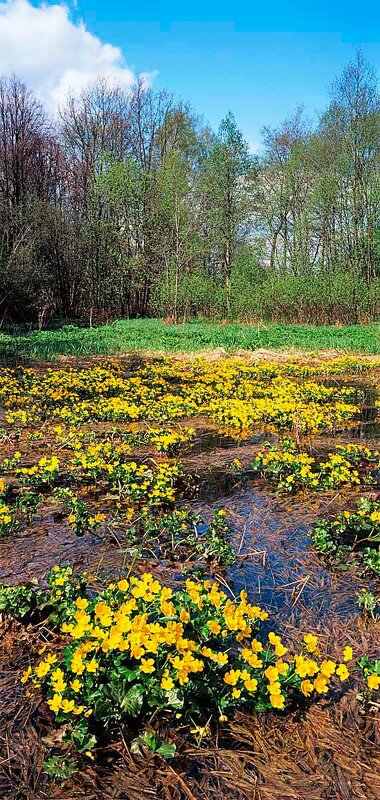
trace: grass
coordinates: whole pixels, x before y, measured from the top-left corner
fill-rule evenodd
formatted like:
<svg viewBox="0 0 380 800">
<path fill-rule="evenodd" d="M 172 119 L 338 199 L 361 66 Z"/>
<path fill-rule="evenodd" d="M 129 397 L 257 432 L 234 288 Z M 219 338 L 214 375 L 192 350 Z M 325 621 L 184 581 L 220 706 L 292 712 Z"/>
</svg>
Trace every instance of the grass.
<svg viewBox="0 0 380 800">
<path fill-rule="evenodd" d="M 60 356 L 86 356 L 138 351 L 163 351 L 169 353 L 193 352 L 222 348 L 231 353 L 241 350 L 272 349 L 278 350 L 294 348 L 303 351 L 335 350 L 355 353 L 380 354 L 380 324 L 354 325 L 340 327 L 324 325 L 320 326 L 285 325 L 275 324 L 261 325 L 231 324 L 223 325 L 216 323 L 198 322 L 173 325 L 154 319 L 126 320 L 122 320 L 93 329 L 67 326 L 57 330 L 35 332 L 19 335 L 0 334 L 0 362 L 5 363 L 23 361 L 30 359 L 53 359 Z"/>
</svg>

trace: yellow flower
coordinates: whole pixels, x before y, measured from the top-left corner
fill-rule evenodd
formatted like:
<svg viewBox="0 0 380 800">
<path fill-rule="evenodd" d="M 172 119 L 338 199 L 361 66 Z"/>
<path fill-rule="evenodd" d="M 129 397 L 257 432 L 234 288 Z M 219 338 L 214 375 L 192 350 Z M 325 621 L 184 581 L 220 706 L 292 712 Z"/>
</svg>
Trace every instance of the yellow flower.
<svg viewBox="0 0 380 800">
<path fill-rule="evenodd" d="M 218 634 L 220 632 L 221 628 L 220 624 L 215 620 L 211 620 L 207 622 L 207 625 L 211 632 L 211 633 L 216 634 Z"/>
<path fill-rule="evenodd" d="M 59 694 L 55 693 L 53 697 L 53 698 L 48 700 L 47 703 L 52 711 L 56 713 L 60 710 L 62 703 L 62 698 Z"/>
<path fill-rule="evenodd" d="M 306 675 L 312 677 L 316 674 L 319 670 L 317 662 L 312 659 L 306 659 L 305 661 Z"/>
<path fill-rule="evenodd" d="M 70 684 L 71 689 L 76 693 L 78 693 L 82 687 L 82 684 L 78 679 L 74 679 Z"/>
<path fill-rule="evenodd" d="M 279 674 L 277 668 L 273 666 L 269 666 L 265 671 L 264 674 L 270 682 L 274 682 L 278 680 Z"/>
<path fill-rule="evenodd" d="M 126 592 L 128 590 L 129 586 L 129 584 L 127 580 L 125 579 L 121 580 L 120 580 L 117 585 L 118 589 L 122 592 Z"/>
<path fill-rule="evenodd" d="M 316 679 L 314 681 L 314 686 L 315 690 L 319 693 L 325 693 L 328 691 L 327 678 L 322 675 L 318 675 Z"/>
<path fill-rule="evenodd" d="M 29 678 L 32 673 L 32 669 L 31 666 L 27 666 L 29 667 L 24 671 L 22 676 L 21 679 L 21 683 L 24 684 L 28 681 Z"/>
<path fill-rule="evenodd" d="M 161 688 L 162 688 L 166 691 L 170 691 L 174 688 L 174 683 L 173 679 L 169 676 L 163 676 L 161 682 Z"/>
<path fill-rule="evenodd" d="M 268 690 L 270 695 L 280 695 L 281 693 L 281 686 L 280 682 L 276 681 L 274 682 L 269 684 Z"/>
<path fill-rule="evenodd" d="M 244 681 L 244 685 L 248 692 L 254 692 L 257 690 L 258 682 L 255 678 L 250 677 Z"/>
<path fill-rule="evenodd" d="M 380 675 L 374 674 L 372 674 L 367 677 L 367 683 L 368 687 L 371 691 L 380 689 Z"/>
<path fill-rule="evenodd" d="M 79 654 L 75 653 L 72 659 L 71 664 L 71 671 L 75 674 L 82 675 L 84 671 L 85 667 L 82 657 Z"/>
<path fill-rule="evenodd" d="M 238 699 L 239 698 L 241 694 L 241 690 L 234 687 L 232 690 L 232 696 L 236 699 Z"/>
<path fill-rule="evenodd" d="M 312 634 L 306 634 L 304 637 L 304 641 L 306 645 L 306 649 L 310 652 L 315 652 L 316 649 L 318 644 L 318 640 L 316 636 Z"/>
<path fill-rule="evenodd" d="M 224 675 L 224 681 L 226 684 L 234 686 L 238 681 L 240 677 L 241 673 L 240 670 L 234 670 L 232 669 Z"/>
<path fill-rule="evenodd" d="M 324 677 L 329 678 L 335 673 L 336 667 L 336 663 L 330 660 L 325 660 L 321 662 L 320 667 L 320 672 Z"/>
<path fill-rule="evenodd" d="M 281 694 L 276 694 L 274 695 L 270 695 L 270 702 L 273 708 L 275 708 L 283 710 L 285 705 L 285 697 Z"/>
<path fill-rule="evenodd" d="M 313 689 L 313 684 L 310 680 L 306 679 L 301 682 L 301 691 L 303 695 L 307 697 L 308 696 L 312 693 Z"/>
<path fill-rule="evenodd" d="M 42 678 L 46 676 L 50 669 L 51 665 L 46 661 L 41 661 L 37 666 L 35 670 L 35 672 L 38 678 Z"/>
<path fill-rule="evenodd" d="M 275 652 L 276 656 L 281 657 L 287 653 L 288 652 L 288 648 L 286 648 L 281 642 L 275 645 Z"/>
<path fill-rule="evenodd" d="M 99 665 L 95 658 L 92 658 L 85 666 L 87 672 L 91 673 L 95 673 L 98 668 Z"/>
<path fill-rule="evenodd" d="M 55 692 L 62 692 L 65 690 L 66 686 L 67 685 L 63 679 L 63 678 L 60 677 L 55 680 L 52 680 L 52 688 L 53 688 Z"/>
<path fill-rule="evenodd" d="M 340 664 L 336 670 L 336 673 L 339 677 L 341 681 L 345 681 L 349 676 L 349 672 L 345 664 Z"/>
<path fill-rule="evenodd" d="M 353 656 L 353 651 L 351 646 L 346 646 L 343 651 L 343 660 L 346 662 L 352 660 Z"/>
<path fill-rule="evenodd" d="M 86 608 L 88 605 L 88 601 L 86 598 L 78 597 L 75 602 L 78 609 L 82 609 L 80 610 L 86 609 Z"/>
<path fill-rule="evenodd" d="M 62 702 L 61 706 L 61 710 L 65 713 L 69 713 L 73 711 L 75 704 L 74 700 L 63 699 Z"/>
<path fill-rule="evenodd" d="M 141 672 L 149 674 L 155 671 L 154 660 L 155 659 L 147 659 L 143 658 L 141 659 L 140 670 Z"/>
<path fill-rule="evenodd" d="M 213 656 L 213 660 L 217 663 L 221 665 L 224 665 L 228 663 L 228 655 L 229 654 L 221 652 L 217 653 Z"/>
<path fill-rule="evenodd" d="M 286 662 L 279 659 L 276 663 L 276 668 L 279 674 L 280 675 L 285 676 L 287 673 L 289 669 L 289 664 Z"/>
</svg>

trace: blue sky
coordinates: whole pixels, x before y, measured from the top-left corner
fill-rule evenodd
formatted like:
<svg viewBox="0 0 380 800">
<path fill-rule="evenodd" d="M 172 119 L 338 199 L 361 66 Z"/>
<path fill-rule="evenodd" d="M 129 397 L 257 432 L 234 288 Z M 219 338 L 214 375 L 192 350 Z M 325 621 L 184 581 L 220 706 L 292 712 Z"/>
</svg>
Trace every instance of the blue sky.
<svg viewBox="0 0 380 800">
<path fill-rule="evenodd" d="M 380 1 L 363 0 L 359 5 L 352 0 L 319 0 L 313 3 L 302 2 L 242 3 L 210 2 L 197 0 L 184 4 L 146 0 L 140 4 L 123 0 L 66 0 L 67 9 L 62 8 L 62 0 L 0 0 L 0 71 L 17 71 L 53 110 L 61 103 L 68 86 L 75 84 L 79 90 L 99 66 L 106 64 L 108 73 L 116 79 L 120 76 L 128 87 L 132 73 L 158 71 L 153 86 L 166 88 L 186 99 L 215 127 L 229 109 L 234 113 L 248 141 L 254 146 L 260 141 L 260 131 L 265 124 L 276 125 L 299 104 L 303 104 L 310 119 L 325 107 L 331 82 L 354 53 L 357 46 L 361 46 L 365 55 L 380 72 Z M 120 48 L 125 61 L 115 52 L 108 45 Z"/>
<path fill-rule="evenodd" d="M 366 56 L 376 67 L 380 67 L 380 3 L 368 0 L 358 4 L 352 0 L 309 3 L 305 2 L 237 3 L 192 1 L 184 4 L 146 1 L 140 5 L 116 0 L 78 0 L 76 13 L 82 17 L 89 29 L 101 38 L 121 47 L 129 65 L 137 71 L 158 70 L 155 86 L 166 87 L 185 98 L 215 126 L 228 109 L 232 110 L 250 143 L 258 141 L 264 124 L 276 125 L 300 103 L 304 104 L 307 114 L 312 117 L 325 105 L 332 80 L 354 53 L 357 46 L 361 46 Z"/>
</svg>

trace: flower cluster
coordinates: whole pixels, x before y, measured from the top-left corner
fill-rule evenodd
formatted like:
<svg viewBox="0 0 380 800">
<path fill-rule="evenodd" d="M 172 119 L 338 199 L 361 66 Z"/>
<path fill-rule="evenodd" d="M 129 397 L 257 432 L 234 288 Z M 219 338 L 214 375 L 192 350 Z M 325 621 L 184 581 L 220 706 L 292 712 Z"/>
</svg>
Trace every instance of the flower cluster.
<svg viewBox="0 0 380 800">
<path fill-rule="evenodd" d="M 185 427 L 179 430 L 152 430 L 147 432 L 147 438 L 155 446 L 158 451 L 172 456 L 178 454 L 182 446 L 191 442 L 195 435 L 195 430 L 192 428 L 187 428 Z"/>
<path fill-rule="evenodd" d="M 45 647 L 37 664 L 28 668 L 21 679 L 25 682 L 30 679 L 40 689 L 59 723 L 92 720 L 92 726 L 105 726 L 132 716 L 143 716 L 154 708 L 179 710 L 186 716 L 216 713 L 223 720 L 230 709 L 242 706 L 260 709 L 284 709 L 290 701 L 328 692 L 332 680 L 345 681 L 349 676 L 347 664 L 354 657 L 349 645 L 343 649 L 341 663 L 321 657 L 317 636 L 309 632 L 300 636 L 302 640 L 296 652 L 291 652 L 278 634 L 272 631 L 266 636 L 259 636 L 260 624 L 269 617 L 265 610 L 249 602 L 245 591 L 238 598 L 228 597 L 216 582 L 187 579 L 183 588 L 175 590 L 163 585 L 150 572 L 138 577 L 123 578 L 95 596 L 87 591 L 84 577 L 76 578 L 70 568 L 55 567 L 48 579 L 51 589 L 46 605 L 55 607 L 64 643 L 63 651 L 58 652 Z"/>
<path fill-rule="evenodd" d="M 304 375 L 330 374 L 345 367 L 355 369 L 356 362 L 345 359 L 327 363 L 319 368 L 292 364 L 247 363 L 239 359 L 227 359 L 216 362 L 209 362 L 198 359 L 188 363 L 173 362 L 165 359 L 155 361 L 137 370 L 134 375 L 125 378 L 119 365 L 114 362 L 84 370 L 78 369 L 49 369 L 42 374 L 29 368 L 15 372 L 3 370 L 2 404 L 6 407 L 5 419 L 9 425 L 20 426 L 35 424 L 46 419 L 53 421 L 57 428 L 63 425 L 79 425 L 90 421 L 128 423 L 140 420 L 173 420 L 200 414 L 209 416 L 221 426 L 240 435 L 258 425 L 266 426 L 273 425 L 278 429 L 294 429 L 300 432 L 315 432 L 339 427 L 354 419 L 358 412 L 357 406 L 349 401 L 358 399 L 358 392 L 352 387 L 325 387 L 318 383 L 298 381 Z"/>
<path fill-rule="evenodd" d="M 60 469 L 60 460 L 54 455 L 50 456 L 52 457 L 42 456 L 37 463 L 30 467 L 18 467 L 15 471 L 16 476 L 20 478 L 25 483 L 32 486 L 37 486 L 42 483 L 52 484 L 59 473 Z"/>
<path fill-rule="evenodd" d="M 265 450 L 258 452 L 252 464 L 254 471 L 274 481 L 280 490 L 290 492 L 306 488 L 314 490 L 337 488 L 343 485 L 359 485 L 362 481 L 371 482 L 371 469 L 377 468 L 379 463 L 379 455 L 377 451 L 373 453 L 363 446 L 352 444 L 346 447 L 337 447 L 335 452 L 329 453 L 328 458 L 319 462 L 305 452 L 300 452 L 292 440 L 287 439 L 283 441 L 281 448 L 267 445 Z"/>
</svg>

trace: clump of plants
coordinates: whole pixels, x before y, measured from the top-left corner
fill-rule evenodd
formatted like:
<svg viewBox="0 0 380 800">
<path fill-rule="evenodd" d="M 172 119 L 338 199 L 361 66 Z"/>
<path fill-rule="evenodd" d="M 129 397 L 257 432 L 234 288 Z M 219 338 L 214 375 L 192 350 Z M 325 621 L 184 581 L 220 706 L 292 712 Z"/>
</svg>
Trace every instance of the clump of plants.
<svg viewBox="0 0 380 800">
<path fill-rule="evenodd" d="M 374 593 L 368 589 L 362 587 L 358 594 L 357 599 L 357 603 L 363 614 L 366 616 L 374 618 L 378 610 L 380 610 L 378 599 Z"/>
<path fill-rule="evenodd" d="M 349 552 L 360 562 L 380 576 L 380 501 L 367 497 L 361 497 L 357 502 L 357 510 L 351 512 L 345 511 L 330 519 L 323 519 L 318 522 L 310 534 L 316 549 L 335 559 L 341 559 Z"/>
<path fill-rule="evenodd" d="M 88 585 L 87 575 L 76 576 L 70 567 L 62 568 L 57 566 L 46 577 L 48 588 L 45 592 L 38 587 L 3 587 L 0 593 L 0 606 L 4 612 L 20 617 L 18 609 L 22 598 L 23 620 L 27 623 L 29 616 L 24 607 L 29 605 L 31 615 L 44 609 L 50 626 L 61 633 L 51 646 L 44 647 L 39 660 L 28 667 L 22 677 L 23 684 L 30 680 L 36 691 L 41 692 L 57 723 L 78 749 L 89 750 L 95 744 L 98 733 L 122 724 L 132 731 L 137 721 L 141 723 L 154 712 L 171 711 L 190 719 L 207 719 L 215 714 L 222 722 L 234 708 L 285 710 L 290 704 L 305 702 L 306 698 L 327 693 L 333 680 L 346 681 L 350 675 L 346 664 L 353 659 L 352 648 L 344 647 L 340 663 L 321 655 L 317 636 L 310 632 L 300 634 L 299 647 L 291 651 L 276 632 L 263 633 L 260 628 L 269 615 L 261 607 L 250 603 L 244 590 L 238 597 L 228 596 L 216 582 L 187 579 L 182 587 L 175 590 L 160 583 L 151 573 L 123 578 L 96 593 Z"/>
<path fill-rule="evenodd" d="M 370 483 L 375 480 L 371 472 L 371 468 L 378 468 L 379 454 L 359 445 L 351 444 L 345 447 L 338 446 L 335 452 L 330 453 L 325 461 L 318 461 L 307 453 L 300 451 L 292 439 L 284 439 L 280 447 L 266 444 L 265 449 L 257 454 L 252 464 L 253 470 L 259 474 L 271 480 L 279 490 L 290 493 L 304 489 L 315 491 L 337 488 L 343 485 L 357 485 L 363 482 Z"/>
<path fill-rule="evenodd" d="M 178 455 L 183 446 L 190 443 L 193 439 L 195 435 L 195 429 L 185 427 L 179 430 L 167 429 L 156 429 L 147 432 L 146 436 L 149 441 L 154 445 L 158 452 L 166 453 L 167 455 L 172 456 Z"/>
<path fill-rule="evenodd" d="M 220 566 L 231 564 L 235 561 L 235 554 L 229 542 L 230 530 L 225 517 L 226 512 L 222 509 L 214 513 L 209 523 L 205 522 L 202 516 L 194 512 L 187 507 L 162 513 L 151 514 L 149 508 L 144 508 L 143 513 L 131 522 L 128 533 L 129 540 L 140 544 L 141 551 L 147 550 L 154 551 L 157 557 L 164 558 L 175 554 L 187 561 L 194 559 L 201 560 L 209 565 L 216 564 Z"/>
<path fill-rule="evenodd" d="M 99 527 L 106 519 L 106 514 L 99 512 L 93 512 L 87 503 L 71 490 L 67 488 L 58 488 L 54 493 L 57 498 L 63 501 L 64 507 L 68 514 L 67 519 L 70 527 L 76 535 L 80 537 L 89 531 L 97 531 Z"/>
<path fill-rule="evenodd" d="M 367 703 L 378 708 L 380 707 L 380 659 L 376 659 L 372 661 L 366 655 L 358 662 L 361 669 L 364 680 L 364 690 L 358 694 L 358 699 L 362 700 Z"/>
<path fill-rule="evenodd" d="M 232 564 L 235 560 L 235 554 L 228 540 L 229 528 L 225 518 L 225 511 L 222 509 L 214 513 L 209 525 L 205 525 L 200 522 L 194 527 L 192 536 L 189 537 L 188 542 L 190 546 L 194 546 L 198 555 L 203 561 L 210 562 L 216 562 L 221 565 L 225 565 Z"/>
</svg>

